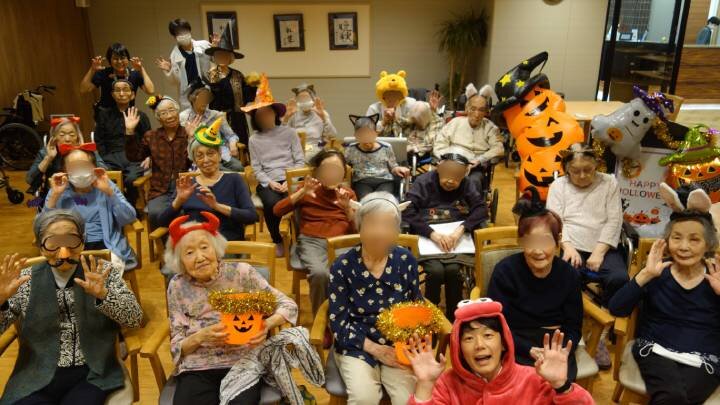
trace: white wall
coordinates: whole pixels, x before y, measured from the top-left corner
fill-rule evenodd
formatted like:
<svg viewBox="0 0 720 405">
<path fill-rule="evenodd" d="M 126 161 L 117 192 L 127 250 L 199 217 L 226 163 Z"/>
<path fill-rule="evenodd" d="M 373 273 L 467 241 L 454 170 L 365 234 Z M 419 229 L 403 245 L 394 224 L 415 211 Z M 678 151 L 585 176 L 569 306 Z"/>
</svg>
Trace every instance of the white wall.
<svg viewBox="0 0 720 405">
<path fill-rule="evenodd" d="M 649 18 L 647 42 L 654 42 L 665 43 L 669 42 L 670 28 L 674 12 L 675 0 L 652 0 Z"/>
</svg>

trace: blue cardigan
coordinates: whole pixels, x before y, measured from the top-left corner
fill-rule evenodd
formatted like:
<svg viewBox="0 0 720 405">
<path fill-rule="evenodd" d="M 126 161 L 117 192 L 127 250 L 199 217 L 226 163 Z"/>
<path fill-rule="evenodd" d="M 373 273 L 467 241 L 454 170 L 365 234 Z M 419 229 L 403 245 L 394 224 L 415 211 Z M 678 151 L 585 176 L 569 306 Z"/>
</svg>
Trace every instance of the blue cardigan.
<svg viewBox="0 0 720 405">
<path fill-rule="evenodd" d="M 125 264 L 125 271 L 131 270 L 137 267 L 138 263 L 135 253 L 130 246 L 127 239 L 124 234 L 123 227 L 134 222 L 136 218 L 136 211 L 123 195 L 114 183 L 109 182 L 114 192 L 111 197 L 99 191 L 96 202 L 100 205 L 99 214 L 103 236 L 103 241 L 106 247 L 123 260 Z M 73 209 L 77 207 L 76 197 L 80 196 L 70 185 L 56 203 L 56 208 L 69 209 Z M 47 202 L 53 193 L 51 189 L 45 200 L 46 204 L 44 210 L 47 210 Z"/>
</svg>

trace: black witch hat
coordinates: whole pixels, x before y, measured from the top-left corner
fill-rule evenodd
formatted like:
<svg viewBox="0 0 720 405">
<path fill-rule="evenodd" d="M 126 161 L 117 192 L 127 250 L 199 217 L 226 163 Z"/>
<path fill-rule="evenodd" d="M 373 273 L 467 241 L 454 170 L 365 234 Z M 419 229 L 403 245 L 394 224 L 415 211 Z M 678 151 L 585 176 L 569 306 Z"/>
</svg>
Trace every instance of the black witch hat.
<svg viewBox="0 0 720 405">
<path fill-rule="evenodd" d="M 503 123 L 502 112 L 514 105 L 522 101 L 525 95 L 538 85 L 543 88 L 549 88 L 550 86 L 548 77 L 542 73 L 531 76 L 534 69 L 540 65 L 544 66 L 548 58 L 548 52 L 542 52 L 522 62 L 505 73 L 495 84 L 495 92 L 498 98 L 499 102 L 493 109 L 493 121 Z"/>
<path fill-rule="evenodd" d="M 212 56 L 216 51 L 220 50 L 234 53 L 235 58 L 239 59 L 244 58 L 244 55 L 234 50 L 232 43 L 230 31 L 234 22 L 229 21 L 225 26 L 221 35 L 218 45 L 209 48 L 205 50 L 205 54 Z"/>
</svg>

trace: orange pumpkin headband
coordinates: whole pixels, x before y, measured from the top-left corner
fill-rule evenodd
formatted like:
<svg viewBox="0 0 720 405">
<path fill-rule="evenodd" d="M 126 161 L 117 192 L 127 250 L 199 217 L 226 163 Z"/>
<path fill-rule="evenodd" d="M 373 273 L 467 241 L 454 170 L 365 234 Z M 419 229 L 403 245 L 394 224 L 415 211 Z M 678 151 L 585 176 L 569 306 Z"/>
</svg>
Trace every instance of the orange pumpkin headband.
<svg viewBox="0 0 720 405">
<path fill-rule="evenodd" d="M 205 211 L 201 211 L 201 215 L 207 219 L 207 222 L 201 223 L 186 227 L 181 226 L 189 219 L 189 215 L 184 215 L 179 217 L 172 221 L 169 227 L 169 233 L 173 246 L 176 246 L 179 241 L 188 233 L 197 230 L 204 230 L 214 235 L 217 235 L 220 222 L 216 216 L 209 212 Z"/>
</svg>

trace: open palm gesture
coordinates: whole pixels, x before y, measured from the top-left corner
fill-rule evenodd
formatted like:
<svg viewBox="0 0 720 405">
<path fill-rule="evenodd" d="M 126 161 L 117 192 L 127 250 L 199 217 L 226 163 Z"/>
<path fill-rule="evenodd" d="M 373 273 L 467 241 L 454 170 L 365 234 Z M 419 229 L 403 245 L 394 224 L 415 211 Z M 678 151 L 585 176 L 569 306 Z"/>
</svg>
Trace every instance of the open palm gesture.
<svg viewBox="0 0 720 405">
<path fill-rule="evenodd" d="M 555 388 L 559 388 L 565 384 L 567 380 L 568 366 L 568 357 L 571 351 L 573 343 L 570 341 L 563 347 L 564 334 L 556 329 L 551 339 L 549 334 L 545 333 L 542 351 L 531 352 L 535 360 L 536 373 L 547 381 Z"/>
<path fill-rule="evenodd" d="M 707 270 L 707 274 L 704 275 L 705 278 L 709 283 L 716 295 L 720 295 L 720 255 L 716 255 L 714 260 L 706 260 Z"/>
<path fill-rule="evenodd" d="M 672 261 L 664 262 L 662 260 L 667 244 L 664 239 L 659 239 L 654 242 L 648 255 L 646 265 L 642 271 L 653 278 L 660 276 L 665 268 L 671 265 Z"/>
<path fill-rule="evenodd" d="M 0 264 L 0 303 L 4 303 L 15 294 L 22 284 L 30 280 L 30 276 L 28 275 L 20 277 L 21 271 L 25 264 L 26 260 L 23 258 L 18 260 L 18 254 L 16 253 L 12 255 L 6 255 Z"/>
<path fill-rule="evenodd" d="M 408 340 L 408 344 L 404 351 L 405 354 L 410 361 L 413 371 L 418 381 L 436 381 L 445 369 L 445 361 L 444 356 L 440 353 L 440 361 L 436 360 L 430 343 L 432 339 L 430 335 L 425 336 L 422 340 L 416 335 Z"/>
<path fill-rule="evenodd" d="M 112 266 L 103 261 L 100 262 L 100 266 L 98 266 L 98 262 L 94 256 L 90 255 L 89 259 L 84 256 L 81 257 L 81 261 L 85 279 L 75 278 L 74 281 L 88 294 L 98 299 L 102 300 L 106 298 L 108 293 L 106 285 L 106 281 L 109 275 L 112 270 Z"/>
</svg>

